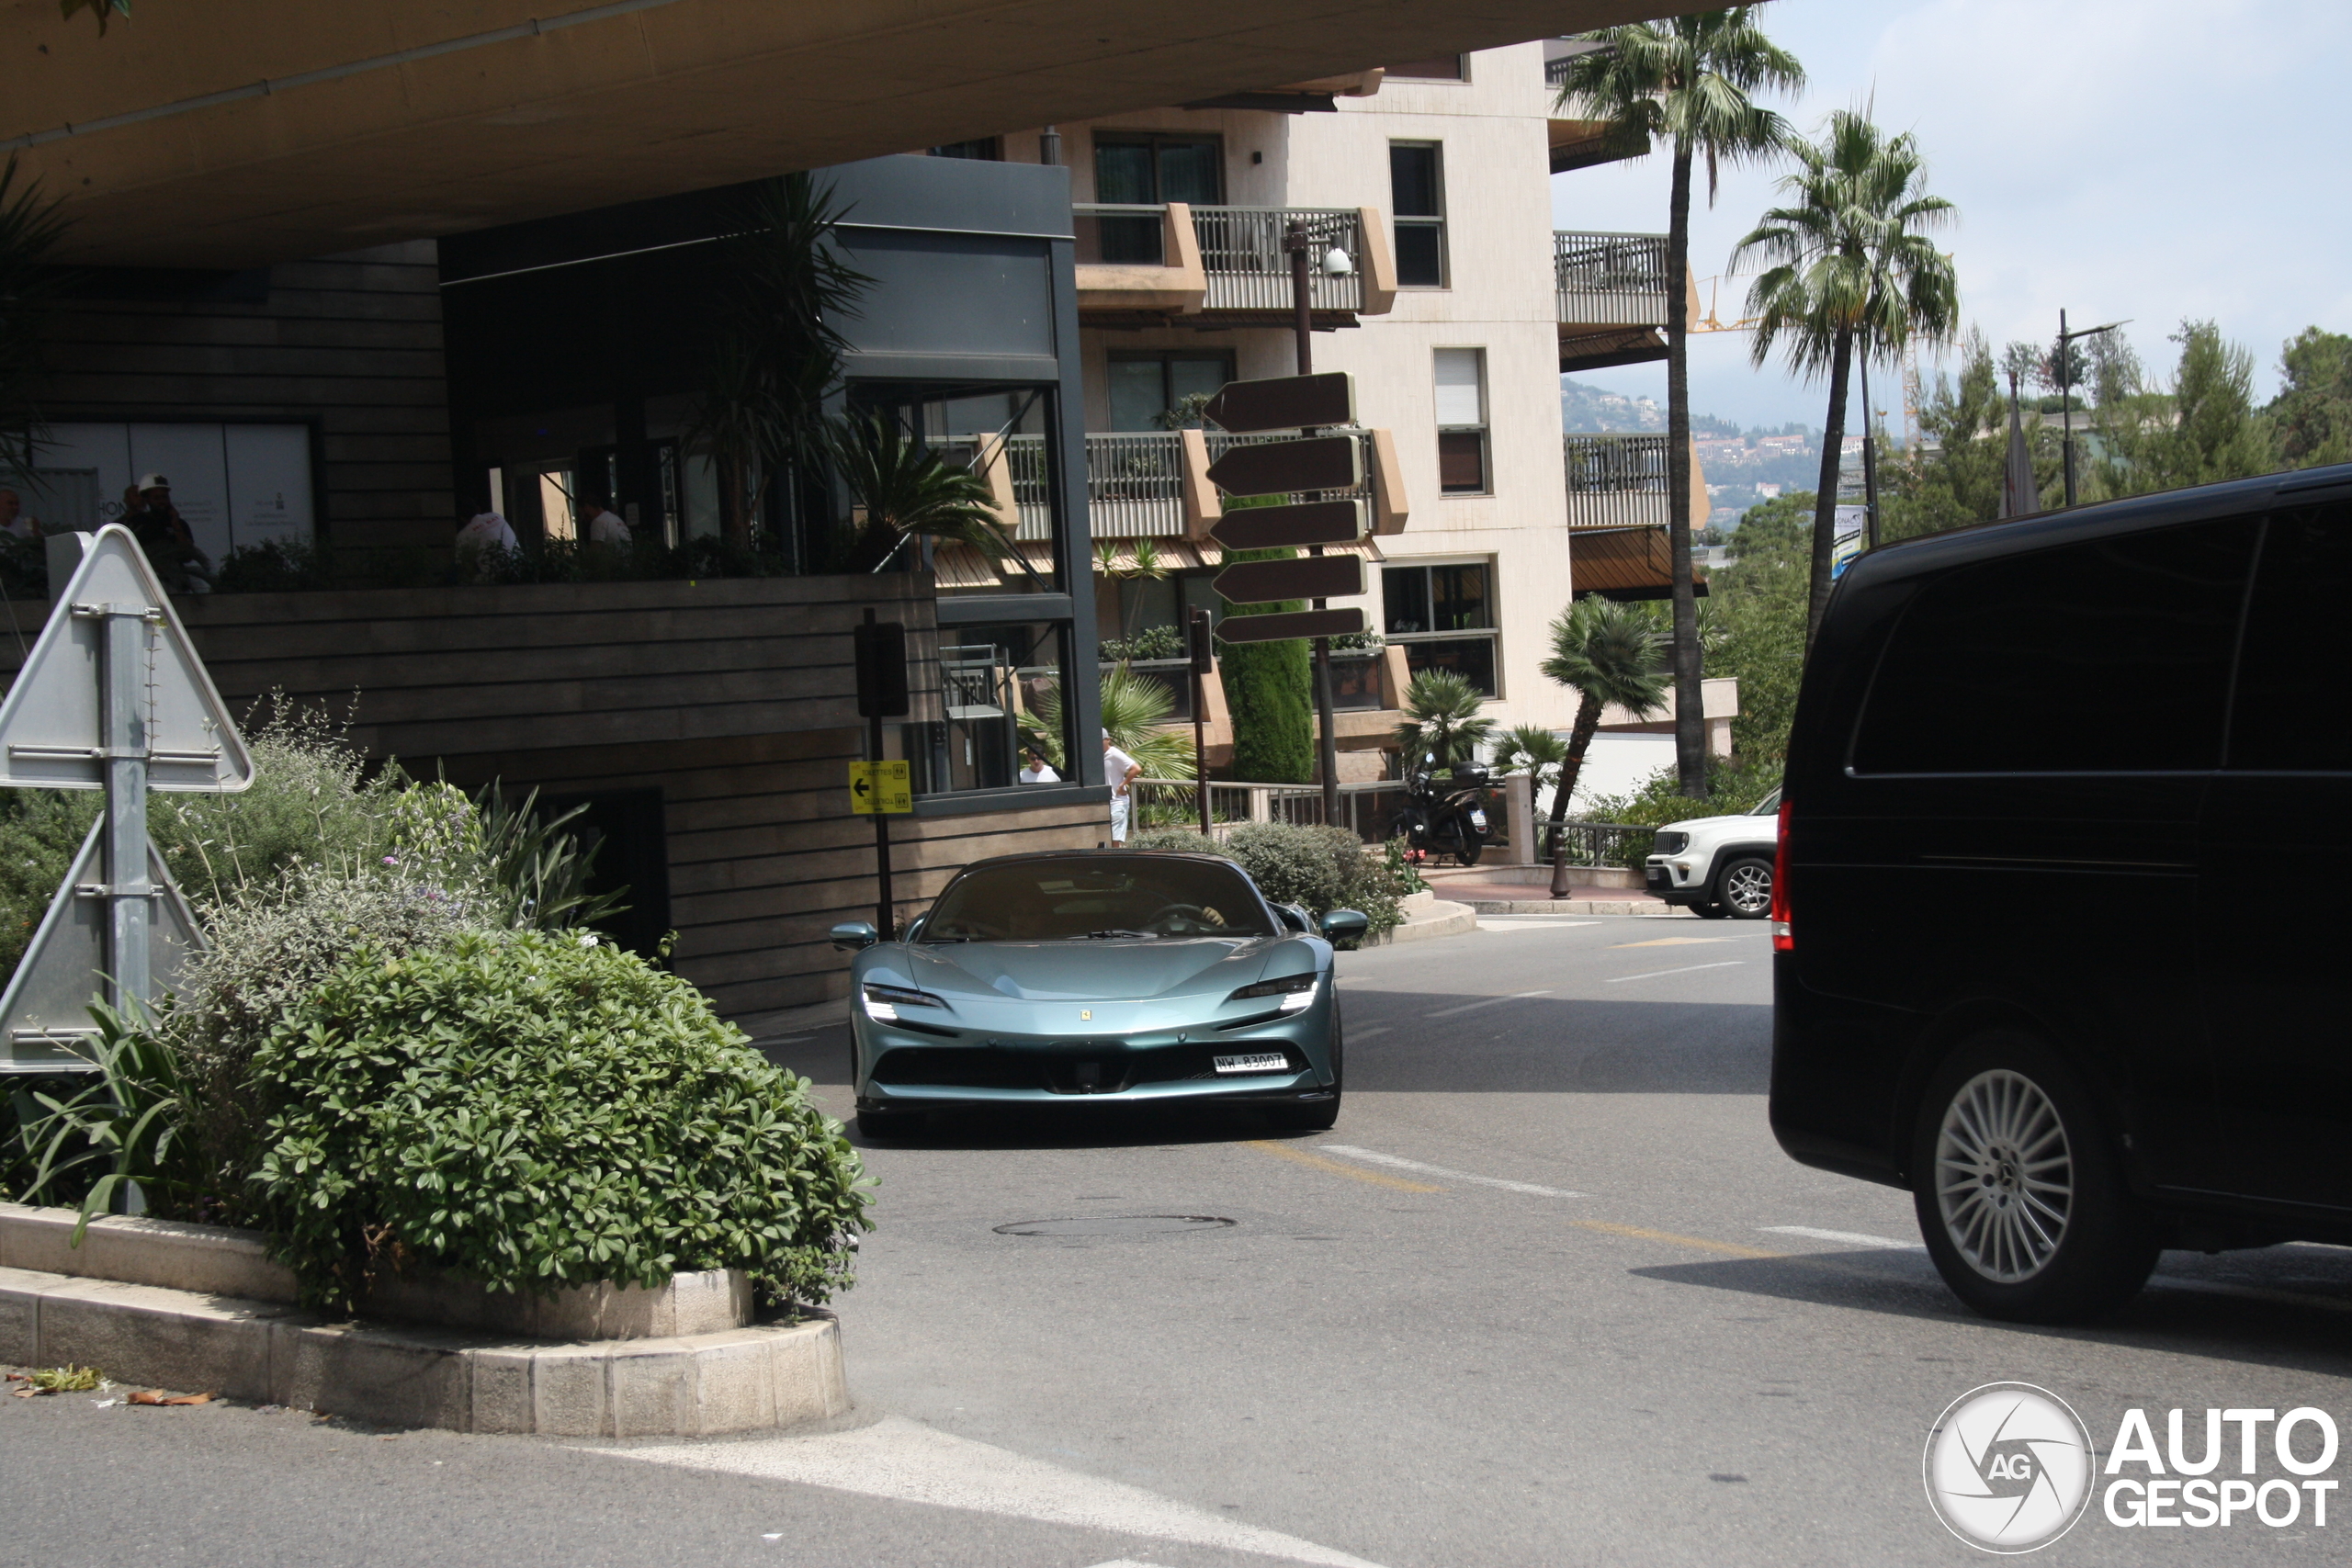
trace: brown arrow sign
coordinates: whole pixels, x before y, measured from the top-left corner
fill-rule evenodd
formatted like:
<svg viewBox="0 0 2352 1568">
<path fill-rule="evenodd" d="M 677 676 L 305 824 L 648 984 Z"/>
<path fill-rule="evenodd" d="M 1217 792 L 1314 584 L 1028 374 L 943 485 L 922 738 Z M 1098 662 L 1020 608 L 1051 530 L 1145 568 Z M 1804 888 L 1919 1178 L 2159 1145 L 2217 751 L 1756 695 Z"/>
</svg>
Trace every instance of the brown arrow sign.
<svg viewBox="0 0 2352 1568">
<path fill-rule="evenodd" d="M 1230 604 L 1259 604 L 1288 600 L 1356 596 L 1363 592 L 1363 561 L 1360 556 L 1350 554 L 1238 563 L 1226 568 L 1212 581 L 1212 587 Z"/>
<path fill-rule="evenodd" d="M 1312 375 L 1237 381 L 1225 384 L 1204 406 L 1205 417 L 1222 428 L 1235 434 L 1354 423 L 1353 378 L 1344 371 Z"/>
<path fill-rule="evenodd" d="M 1229 550 L 1305 547 L 1352 543 L 1362 537 L 1365 528 L 1365 507 L 1361 500 L 1344 500 L 1236 510 L 1227 513 L 1210 530 L 1211 538 Z"/>
<path fill-rule="evenodd" d="M 1273 615 L 1226 617 L 1216 634 L 1221 642 L 1235 644 L 1361 634 L 1365 629 L 1362 610 L 1351 609 L 1317 610 Z"/>
<path fill-rule="evenodd" d="M 1362 479 L 1358 440 L 1352 434 L 1234 446 L 1210 465 L 1206 476 L 1226 492 L 1245 495 L 1277 494 L 1306 491 L 1355 488 Z"/>
</svg>

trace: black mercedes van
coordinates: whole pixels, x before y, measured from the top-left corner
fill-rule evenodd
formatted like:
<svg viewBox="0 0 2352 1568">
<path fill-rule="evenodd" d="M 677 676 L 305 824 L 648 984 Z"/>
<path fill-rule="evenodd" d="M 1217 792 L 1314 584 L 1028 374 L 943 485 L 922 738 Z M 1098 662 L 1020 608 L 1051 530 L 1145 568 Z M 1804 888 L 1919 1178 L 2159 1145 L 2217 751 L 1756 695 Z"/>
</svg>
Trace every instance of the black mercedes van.
<svg viewBox="0 0 2352 1568">
<path fill-rule="evenodd" d="M 1984 1314 L 2026 1321 L 2074 1321 L 2115 1306 L 2141 1288 L 2163 1247 L 2213 1250 L 2307 1239 L 2352 1244 L 2352 720 L 2340 703 L 2352 635 L 2352 466 L 2155 495 L 1899 542 L 1857 558 L 1836 588 L 1802 685 L 1780 814 L 1774 905 L 1775 1031 L 1770 1118 L 1782 1148 L 1804 1163 L 1910 1190 L 1931 1257 L 1953 1291 Z"/>
</svg>

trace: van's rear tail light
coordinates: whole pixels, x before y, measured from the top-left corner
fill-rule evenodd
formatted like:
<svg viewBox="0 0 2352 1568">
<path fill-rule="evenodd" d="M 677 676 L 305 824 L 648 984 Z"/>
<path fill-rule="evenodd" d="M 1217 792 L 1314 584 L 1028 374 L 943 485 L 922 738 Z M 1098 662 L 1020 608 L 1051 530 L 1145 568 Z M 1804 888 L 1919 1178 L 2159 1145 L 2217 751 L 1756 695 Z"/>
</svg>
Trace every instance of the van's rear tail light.
<svg viewBox="0 0 2352 1568">
<path fill-rule="evenodd" d="M 1790 840 L 1791 804 L 1785 795 L 1778 811 L 1776 846 L 1770 915 L 1772 946 L 1776 952 L 1792 952 L 1790 886 Z"/>
</svg>

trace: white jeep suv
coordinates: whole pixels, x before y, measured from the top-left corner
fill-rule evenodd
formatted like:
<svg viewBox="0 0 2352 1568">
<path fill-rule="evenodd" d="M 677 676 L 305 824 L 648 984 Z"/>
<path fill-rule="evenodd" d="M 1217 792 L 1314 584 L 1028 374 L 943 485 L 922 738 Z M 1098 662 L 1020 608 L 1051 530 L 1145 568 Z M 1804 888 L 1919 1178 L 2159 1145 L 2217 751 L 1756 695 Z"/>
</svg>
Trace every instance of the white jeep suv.
<svg viewBox="0 0 2352 1568">
<path fill-rule="evenodd" d="M 1646 890 L 1669 904 L 1686 906 L 1705 918 L 1764 919 L 1770 909 L 1780 790 L 1776 788 L 1748 813 L 1687 819 L 1659 829 L 1645 867 Z"/>
</svg>

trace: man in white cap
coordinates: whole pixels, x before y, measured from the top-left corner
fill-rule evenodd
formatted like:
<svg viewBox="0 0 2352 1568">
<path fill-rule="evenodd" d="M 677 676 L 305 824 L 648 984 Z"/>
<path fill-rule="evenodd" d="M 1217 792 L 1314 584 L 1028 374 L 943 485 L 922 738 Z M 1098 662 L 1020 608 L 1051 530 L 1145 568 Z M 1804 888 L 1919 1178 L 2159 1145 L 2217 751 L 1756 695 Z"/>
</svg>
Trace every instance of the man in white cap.
<svg viewBox="0 0 2352 1568">
<path fill-rule="evenodd" d="M 1115 744 L 1106 728 L 1102 733 L 1105 781 L 1112 785 L 1111 814 L 1112 840 L 1114 844 L 1124 844 L 1127 837 L 1132 803 L 1132 784 L 1143 774 L 1141 765 Z"/>
</svg>

